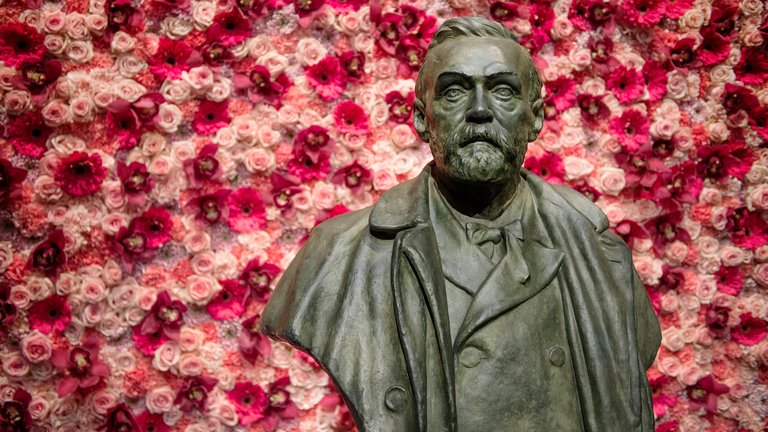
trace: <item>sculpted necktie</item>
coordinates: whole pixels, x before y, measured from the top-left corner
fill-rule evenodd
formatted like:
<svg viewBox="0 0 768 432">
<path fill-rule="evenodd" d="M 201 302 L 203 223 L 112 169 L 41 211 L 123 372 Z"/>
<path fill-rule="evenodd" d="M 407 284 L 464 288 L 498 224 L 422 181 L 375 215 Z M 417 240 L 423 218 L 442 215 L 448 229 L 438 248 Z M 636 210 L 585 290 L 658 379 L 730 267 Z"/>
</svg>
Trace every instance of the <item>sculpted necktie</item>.
<svg viewBox="0 0 768 432">
<path fill-rule="evenodd" d="M 466 224 L 466 231 L 468 240 L 477 245 L 486 256 L 495 264 L 499 261 L 504 254 L 504 249 L 503 234 L 501 228 L 491 228 L 481 224 L 470 222 Z"/>
</svg>

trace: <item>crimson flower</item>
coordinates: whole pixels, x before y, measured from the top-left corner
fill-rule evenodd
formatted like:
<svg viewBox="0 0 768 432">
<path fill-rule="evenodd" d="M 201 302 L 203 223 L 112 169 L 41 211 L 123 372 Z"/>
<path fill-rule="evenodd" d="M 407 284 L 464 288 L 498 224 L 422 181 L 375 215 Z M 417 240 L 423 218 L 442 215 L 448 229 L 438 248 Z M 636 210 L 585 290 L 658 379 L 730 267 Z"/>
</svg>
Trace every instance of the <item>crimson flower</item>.
<svg viewBox="0 0 768 432">
<path fill-rule="evenodd" d="M 214 157 L 218 150 L 218 145 L 214 144 L 208 144 L 203 147 L 195 158 L 186 159 L 183 163 L 183 168 L 191 187 L 198 188 L 202 187 L 206 182 L 213 181 L 220 181 L 223 173 L 218 160 Z"/>
<path fill-rule="evenodd" d="M 346 75 L 347 80 L 355 82 L 359 81 L 365 73 L 364 67 L 365 65 L 365 56 L 362 52 L 352 51 L 346 51 L 339 56 L 339 60 L 341 64 L 342 69 Z"/>
<path fill-rule="evenodd" d="M 748 312 L 740 315 L 740 321 L 739 325 L 733 328 L 731 334 L 732 339 L 741 344 L 747 346 L 753 346 L 765 339 L 768 334 L 768 323 L 764 320 L 758 317 L 754 317 L 751 313 Z"/>
<path fill-rule="evenodd" d="M 665 0 L 663 5 L 661 5 L 664 10 L 664 15 L 672 20 L 676 20 L 683 16 L 688 10 L 690 10 L 693 4 L 693 0 Z"/>
<path fill-rule="evenodd" d="M 243 321 L 242 326 L 242 331 L 238 338 L 238 345 L 241 352 L 246 359 L 254 365 L 258 359 L 270 357 L 273 350 L 270 339 L 259 330 L 259 315 L 256 315 Z"/>
<path fill-rule="evenodd" d="M 659 101 L 667 94 L 667 71 L 662 64 L 652 61 L 646 61 L 642 70 L 644 80 L 648 93 L 650 102 L 655 102 Z"/>
<path fill-rule="evenodd" d="M 294 157 L 304 153 L 311 159 L 316 162 L 319 157 L 322 150 L 328 150 L 331 143 L 331 140 L 327 129 L 316 125 L 312 125 L 300 131 L 294 139 L 294 147 L 293 151 Z"/>
<path fill-rule="evenodd" d="M 697 53 L 699 59 L 703 66 L 712 66 L 720 63 L 726 60 L 729 54 L 731 45 L 730 38 L 723 36 L 711 25 L 701 30 L 702 40 Z"/>
<path fill-rule="evenodd" d="M 30 430 L 32 423 L 31 415 L 27 408 L 30 404 L 32 399 L 31 394 L 21 388 L 16 388 L 13 392 L 12 398 L 3 401 L 0 407 L 0 431 L 7 432 L 22 432 Z"/>
<path fill-rule="evenodd" d="M 57 389 L 58 395 L 61 399 L 78 389 L 86 389 L 91 388 L 97 384 L 105 377 L 110 376 L 110 370 L 109 366 L 98 358 L 100 344 L 98 336 L 90 336 L 80 347 L 74 347 L 69 351 L 65 349 L 54 349 L 51 356 L 51 362 L 53 366 L 64 371 L 67 375 L 59 381 Z"/>
<path fill-rule="evenodd" d="M 233 77 L 233 84 L 237 89 L 245 91 L 250 101 L 256 103 L 262 101 L 274 106 L 279 109 L 281 105 L 281 98 L 292 84 L 286 75 L 282 73 L 273 81 L 269 70 L 263 66 L 255 65 L 250 70 L 248 75 L 242 74 L 235 74 Z"/>
<path fill-rule="evenodd" d="M 272 281 L 280 274 L 280 268 L 272 263 L 264 262 L 257 258 L 255 258 L 248 263 L 238 278 L 238 283 L 245 287 L 247 291 L 245 298 L 247 300 L 252 300 L 260 302 L 266 302 L 269 298 Z"/>
<path fill-rule="evenodd" d="M 187 71 L 201 63 L 202 59 L 199 53 L 182 40 L 175 40 L 163 37 L 159 39 L 157 52 L 153 56 L 148 59 L 149 70 L 160 79 L 176 79 L 180 78 L 183 71 Z"/>
<path fill-rule="evenodd" d="M 254 189 L 248 188 L 239 188 L 230 194 L 227 202 L 229 215 L 228 222 L 230 229 L 236 232 L 250 232 L 257 231 L 263 228 L 266 219 L 265 206 L 262 200 L 260 192 Z"/>
<path fill-rule="evenodd" d="M 233 46 L 243 41 L 252 35 L 252 28 L 251 21 L 246 18 L 242 13 L 239 8 L 231 8 L 220 13 L 214 17 L 213 23 L 208 29 L 206 35 L 208 41 L 216 41 L 221 43 L 226 46 Z"/>
<path fill-rule="evenodd" d="M 637 223 L 631 220 L 626 219 L 617 223 L 613 230 L 618 235 L 619 235 L 631 249 L 636 241 L 643 239 L 648 239 L 650 236 L 647 230 Z"/>
<path fill-rule="evenodd" d="M 120 145 L 119 149 L 129 149 L 135 147 L 138 143 L 141 133 L 141 122 L 138 115 L 129 102 L 123 99 L 118 99 L 107 105 L 107 130 L 110 135 L 115 137 Z"/>
<path fill-rule="evenodd" d="M 308 82 L 323 101 L 331 101 L 336 99 L 343 94 L 346 87 L 347 76 L 343 69 L 339 59 L 332 56 L 328 56 L 317 63 L 306 68 L 306 74 Z"/>
<path fill-rule="evenodd" d="M 331 167 L 330 162 L 330 154 L 325 151 L 319 151 L 312 153 L 307 153 L 304 149 L 294 148 L 294 159 L 289 160 L 287 169 L 288 173 L 298 178 L 303 182 L 311 180 L 317 180 L 324 179 L 330 171 Z"/>
<path fill-rule="evenodd" d="M 133 416 L 131 409 L 123 402 L 109 409 L 106 415 L 105 423 L 98 428 L 99 431 L 114 432 L 132 432 L 147 429 L 140 429 L 139 426 Z"/>
<path fill-rule="evenodd" d="M 558 77 L 557 79 L 547 82 L 546 85 L 547 96 L 544 101 L 545 106 L 552 108 L 553 107 L 556 112 L 562 112 L 572 107 L 576 102 L 576 82 L 572 78 L 564 77 Z"/>
<path fill-rule="evenodd" d="M 354 134 L 367 133 L 369 127 L 367 114 L 364 109 L 353 101 L 346 100 L 338 103 L 334 109 L 333 115 L 337 131 L 341 133 L 350 133 Z"/>
<path fill-rule="evenodd" d="M 658 175 L 669 170 L 663 159 L 671 154 L 671 148 L 662 142 L 660 146 L 647 142 L 634 153 L 622 152 L 613 155 L 620 168 L 625 171 L 626 182 L 628 186 L 640 186 L 644 188 L 648 188 L 652 186 L 657 179 Z M 660 154 L 659 149 L 665 150 Z"/>
<path fill-rule="evenodd" d="M 721 266 L 714 275 L 718 291 L 729 295 L 736 296 L 740 293 L 743 287 L 744 279 L 741 272 L 738 267 L 733 267 Z"/>
<path fill-rule="evenodd" d="M 662 214 L 645 222 L 644 226 L 648 231 L 654 244 L 655 251 L 661 255 L 666 244 L 679 240 L 686 244 L 690 244 L 690 234 L 681 225 L 683 218 L 683 211 L 676 209 Z"/>
<path fill-rule="evenodd" d="M 367 4 L 367 0 L 328 0 L 327 3 L 329 5 L 337 12 L 356 11 L 360 9 L 363 5 Z"/>
<path fill-rule="evenodd" d="M 0 282 L 0 327 L 9 326 L 14 322 L 17 314 L 16 306 L 10 301 L 11 286 L 4 282 Z"/>
<path fill-rule="evenodd" d="M 245 312 L 244 301 L 246 292 L 245 287 L 235 280 L 228 279 L 219 282 L 222 288 L 217 294 L 206 306 L 206 310 L 214 320 L 226 320 L 238 318 Z"/>
<path fill-rule="evenodd" d="M 28 310 L 28 317 L 30 329 L 42 331 L 42 333 L 49 334 L 53 331 L 62 332 L 71 321 L 71 309 L 67 301 L 66 297 L 60 296 L 54 294 L 44 299 L 34 303 Z"/>
<path fill-rule="evenodd" d="M 139 431 L 144 432 L 170 432 L 170 428 L 164 421 L 162 414 L 158 413 L 152 413 L 149 411 L 144 411 L 135 418 L 135 420 Z"/>
<path fill-rule="evenodd" d="M 530 34 L 524 38 L 521 38 L 521 42 L 533 52 L 539 52 L 547 43 L 551 42 L 550 34 L 553 27 L 555 17 L 553 9 L 550 4 L 534 4 L 529 7 L 529 12 L 528 21 L 530 22 L 532 30 Z"/>
<path fill-rule="evenodd" d="M 394 55 L 397 43 L 400 41 L 400 22 L 404 19 L 402 15 L 390 12 L 383 15 L 377 23 L 376 39 L 380 48 L 390 55 Z"/>
<path fill-rule="evenodd" d="M 28 24 L 20 22 L 13 23 L 0 26 L 0 60 L 7 66 L 16 68 L 25 63 L 35 63 L 41 61 L 45 53 L 44 36 L 33 27 Z"/>
<path fill-rule="evenodd" d="M 212 41 L 202 48 L 201 56 L 203 61 L 207 64 L 215 66 L 218 66 L 229 63 L 235 59 L 234 55 L 230 49 L 219 41 Z"/>
<path fill-rule="evenodd" d="M 0 204 L 4 204 L 5 202 L 19 198 L 21 194 L 20 186 L 27 176 L 27 170 L 14 167 L 7 159 L 0 158 Z"/>
<path fill-rule="evenodd" d="M 732 4 L 725 3 L 721 4 L 716 4 L 712 6 L 709 22 L 716 32 L 723 36 L 729 36 L 734 30 L 737 19 L 737 14 L 739 14 L 739 9 L 737 4 Z"/>
<path fill-rule="evenodd" d="M 266 1 L 262 0 L 236 0 L 232 3 L 243 13 L 248 16 L 249 19 L 254 20 L 261 18 L 264 14 L 264 10 L 266 5 Z"/>
<path fill-rule="evenodd" d="M 147 166 L 140 162 L 132 162 L 129 166 L 121 161 L 117 161 L 117 174 L 123 186 L 123 190 L 126 195 L 129 202 L 134 206 L 141 207 L 146 203 L 147 196 L 153 188 L 156 182 L 147 170 Z"/>
<path fill-rule="evenodd" d="M 666 4 L 664 0 L 624 0 L 621 5 L 621 15 L 623 19 L 628 25 L 643 28 L 649 28 L 659 23 L 663 16 Z"/>
<path fill-rule="evenodd" d="M 428 44 L 424 40 L 412 35 L 402 37 L 395 51 L 395 57 L 408 66 L 410 70 L 415 72 L 419 70 L 426 54 Z"/>
<path fill-rule="evenodd" d="M 8 121 L 6 128 L 6 133 L 9 139 L 10 144 L 15 148 L 18 153 L 37 159 L 41 158 L 46 150 L 46 143 L 48 138 L 54 130 L 45 124 L 42 114 L 38 111 L 29 111 Z"/>
<path fill-rule="evenodd" d="M 370 183 L 372 176 L 371 171 L 363 166 L 356 160 L 353 163 L 345 167 L 338 169 L 331 179 L 335 184 L 342 184 L 351 189 L 356 190 L 360 190 L 365 185 Z"/>
<path fill-rule="evenodd" d="M 713 181 L 721 181 L 726 180 L 728 175 L 741 179 L 748 172 L 751 167 L 754 157 L 752 150 L 745 146 L 744 142 L 735 142 L 731 143 L 716 145 L 698 148 L 697 153 L 698 162 L 697 167 L 697 175 Z"/>
<path fill-rule="evenodd" d="M 293 0 L 295 11 L 300 17 L 306 17 L 312 14 L 321 8 L 325 4 L 325 0 Z"/>
<path fill-rule="evenodd" d="M 696 59 L 696 54 L 695 50 L 696 40 L 691 37 L 686 37 L 678 40 L 670 50 L 669 57 L 670 62 L 675 66 L 680 68 L 684 67 L 697 66 L 694 62 Z"/>
<path fill-rule="evenodd" d="M 154 256 L 154 250 L 149 248 L 147 245 L 148 242 L 147 235 L 143 230 L 137 228 L 136 224 L 136 220 L 132 220 L 128 227 L 121 227 L 115 236 L 113 242 L 114 247 L 116 251 L 123 258 L 123 263 L 130 272 L 133 267 L 133 263 L 147 261 Z"/>
<path fill-rule="evenodd" d="M 583 31 L 590 31 L 602 27 L 607 34 L 611 33 L 613 28 L 613 23 L 612 19 L 615 15 L 615 2 L 606 2 L 602 0 L 575 0 L 570 9 L 568 17 L 575 27 Z"/>
<path fill-rule="evenodd" d="M 392 91 L 385 96 L 385 100 L 389 107 L 389 118 L 398 123 L 409 123 L 412 115 L 413 103 L 415 99 L 415 92 L 409 92 L 407 96 L 403 96 L 399 91 Z"/>
<path fill-rule="evenodd" d="M 185 208 L 194 212 L 196 220 L 201 220 L 208 224 L 214 224 L 221 221 L 226 221 L 229 216 L 229 208 L 226 202 L 232 190 L 226 189 L 221 189 L 209 194 L 201 195 L 192 199 L 186 204 Z"/>
<path fill-rule="evenodd" d="M 751 212 L 745 207 L 728 210 L 726 228 L 731 235 L 731 241 L 737 246 L 749 249 L 755 249 L 764 245 L 768 244 L 768 227 L 765 222 L 760 213 L 755 212 Z"/>
<path fill-rule="evenodd" d="M 265 413 L 264 419 L 260 422 L 266 431 L 272 432 L 277 428 L 279 420 L 289 420 L 298 417 L 299 411 L 294 402 L 290 400 L 290 395 L 285 388 L 291 384 L 289 376 L 285 376 L 270 384 L 266 397 L 268 404 Z"/>
<path fill-rule="evenodd" d="M 620 117 L 613 117 L 610 121 L 609 129 L 619 142 L 625 151 L 630 152 L 637 152 L 643 145 L 647 143 L 650 137 L 649 126 L 646 116 L 636 109 L 627 109 L 622 113 Z"/>
<path fill-rule="evenodd" d="M 576 98 L 578 106 L 581 110 L 582 119 L 589 124 L 598 124 L 610 117 L 610 110 L 607 105 L 603 102 L 604 95 L 579 94 Z"/>
<path fill-rule="evenodd" d="M 723 338 L 729 333 L 730 329 L 728 325 L 729 315 L 731 310 L 728 307 L 711 304 L 707 308 L 705 314 L 705 323 L 710 332 L 715 336 L 719 338 Z"/>
<path fill-rule="evenodd" d="M 30 254 L 27 264 L 27 268 L 37 271 L 43 272 L 46 276 L 54 278 L 62 271 L 67 262 L 67 258 L 64 251 L 65 245 L 65 240 L 63 230 L 58 228 L 51 232 L 46 240 L 34 248 Z"/>
<path fill-rule="evenodd" d="M 696 410 L 703 407 L 710 413 L 717 414 L 717 396 L 728 392 L 730 388 L 726 385 L 716 382 L 711 374 L 698 380 L 696 384 L 687 388 L 686 392 L 688 396 L 691 409 Z"/>
<path fill-rule="evenodd" d="M 180 405 L 179 408 L 182 412 L 188 413 L 194 410 L 203 412 L 206 406 L 208 395 L 213 389 L 218 382 L 217 378 L 202 376 L 196 376 L 188 379 L 185 386 L 178 392 L 174 403 Z"/>
<path fill-rule="evenodd" d="M 500 22 L 507 22 L 520 17 L 521 13 L 521 6 L 514 2 L 496 0 L 490 6 L 490 15 L 493 20 Z"/>
<path fill-rule="evenodd" d="M 589 199 L 590 201 L 595 202 L 602 196 L 602 193 L 593 187 L 589 185 L 586 181 L 582 181 L 582 182 L 572 185 L 574 189 Z"/>
<path fill-rule="evenodd" d="M 14 77 L 13 82 L 15 87 L 29 91 L 32 95 L 32 99 L 33 103 L 38 104 L 44 102 L 47 97 L 49 89 L 53 86 L 61 74 L 62 70 L 62 65 L 60 61 L 56 60 L 42 60 L 37 62 L 25 63 L 22 65 L 19 74 Z"/>
<path fill-rule="evenodd" d="M 131 0 L 107 0 L 104 5 L 105 12 L 107 16 L 107 22 L 108 34 L 113 34 L 119 31 L 123 31 L 134 35 L 144 29 L 144 15 L 141 9 L 131 5 Z"/>
<path fill-rule="evenodd" d="M 178 300 L 172 300 L 168 292 L 163 290 L 158 296 L 149 313 L 144 317 L 138 326 L 141 334 L 145 335 L 159 333 L 172 340 L 178 340 L 181 326 L 184 319 L 183 313 L 187 311 L 187 306 Z"/>
<path fill-rule="evenodd" d="M 754 110 L 750 114 L 749 119 L 749 123 L 752 128 L 764 141 L 768 141 L 768 107 L 760 106 Z"/>
<path fill-rule="evenodd" d="M 669 407 L 674 406 L 677 402 L 677 397 L 667 394 L 662 393 L 661 391 L 664 385 L 671 381 L 671 377 L 662 374 L 661 376 L 653 378 L 649 378 L 649 382 L 652 394 L 652 399 L 654 412 L 657 417 L 663 416 L 667 411 Z"/>
<path fill-rule="evenodd" d="M 634 69 L 628 68 L 621 64 L 611 72 L 606 81 L 606 87 L 613 92 L 621 104 L 629 104 L 635 102 L 643 95 L 644 89 L 644 81 L 641 73 Z"/>
<path fill-rule="evenodd" d="M 193 120 L 193 128 L 198 134 L 205 135 L 215 134 L 220 129 L 224 127 L 229 123 L 230 119 L 228 111 L 228 104 L 227 100 L 220 102 L 215 102 L 207 100 L 203 100 L 199 104 Z"/>
<path fill-rule="evenodd" d="M 611 38 L 606 36 L 602 38 L 590 38 L 588 42 L 588 47 L 591 52 L 592 61 L 601 65 L 616 62 L 611 55 L 613 52 L 614 44 Z M 603 72 L 608 70 L 603 67 L 600 71 Z"/>
<path fill-rule="evenodd" d="M 768 59 L 762 47 L 742 47 L 740 60 L 734 68 L 737 79 L 748 85 L 761 85 L 768 80 Z"/>
<path fill-rule="evenodd" d="M 750 88 L 732 84 L 726 82 L 722 96 L 722 103 L 729 115 L 736 113 L 743 109 L 748 112 L 752 112 L 761 105 L 760 104 L 758 99 Z"/>
<path fill-rule="evenodd" d="M 158 92 L 151 92 L 143 95 L 134 102 L 132 103 L 131 107 L 138 117 L 142 125 L 146 127 L 154 126 L 159 120 L 159 112 L 160 106 L 165 100 L 164 96 Z"/>
<path fill-rule="evenodd" d="M 83 152 L 76 151 L 71 154 L 60 161 L 53 178 L 59 183 L 61 189 L 68 194 L 72 196 L 79 197 L 90 195 L 98 191 L 107 174 L 107 170 L 103 167 L 100 155 L 96 153 L 90 154 Z"/>
<path fill-rule="evenodd" d="M 548 182 L 558 184 L 562 184 L 565 173 L 564 165 L 562 159 L 558 154 L 546 152 L 539 157 L 531 156 L 525 160 L 525 165 L 527 169 L 541 177 Z"/>
<path fill-rule="evenodd" d="M 260 385 L 249 382 L 240 382 L 235 384 L 234 388 L 227 392 L 227 397 L 234 405 L 238 416 L 239 424 L 245 426 L 251 425 L 264 419 L 269 406 L 269 402 L 266 394 Z"/>
<path fill-rule="evenodd" d="M 173 223 L 171 219 L 171 215 L 169 211 L 163 207 L 157 206 L 153 206 L 132 221 L 135 230 L 139 231 L 146 237 L 146 247 L 153 249 L 160 247 L 170 239 Z"/>
<path fill-rule="evenodd" d="M 287 173 L 283 175 L 273 172 L 270 177 L 272 188 L 270 192 L 273 204 L 282 211 L 285 216 L 287 217 L 293 213 L 293 205 L 292 196 L 302 191 L 300 187 L 297 186 L 301 184 L 301 180 Z"/>
<path fill-rule="evenodd" d="M 681 164 L 677 165 L 666 171 L 661 171 L 658 175 L 654 183 L 643 196 L 654 201 L 659 202 L 663 200 L 671 199 L 680 204 L 684 203 L 693 204 L 698 203 L 698 198 L 703 186 L 703 180 L 696 175 L 696 164 L 692 161 L 686 161 Z"/>
</svg>

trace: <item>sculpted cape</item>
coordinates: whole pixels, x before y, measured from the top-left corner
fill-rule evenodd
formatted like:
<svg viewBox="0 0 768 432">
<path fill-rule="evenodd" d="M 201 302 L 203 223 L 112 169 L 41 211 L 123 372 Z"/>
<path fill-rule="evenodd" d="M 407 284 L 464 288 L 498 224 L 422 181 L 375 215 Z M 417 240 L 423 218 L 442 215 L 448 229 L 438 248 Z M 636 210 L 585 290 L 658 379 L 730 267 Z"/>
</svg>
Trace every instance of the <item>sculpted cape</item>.
<svg viewBox="0 0 768 432">
<path fill-rule="evenodd" d="M 416 178 L 402 183 L 385 193 L 374 206 L 334 218 L 316 227 L 279 282 L 263 314 L 261 323 L 264 333 L 291 344 L 313 356 L 329 372 L 361 431 L 457 431 L 455 373 L 456 353 L 449 329 L 445 283 L 435 235 L 429 216 L 428 185 L 430 166 Z M 654 417 L 646 369 L 652 364 L 661 340 L 659 325 L 625 243 L 608 229 L 607 217 L 589 200 L 569 188 L 549 184 L 524 169 L 522 175 L 534 198 L 535 211 L 523 214 L 522 225 L 527 240 L 522 249 L 530 269 L 530 279 L 508 291 L 491 293 L 473 301 L 484 305 L 467 319 L 475 320 L 469 331 L 477 331 L 502 314 L 508 313 L 555 281 L 561 292 L 568 352 L 572 362 L 584 431 L 652 431 Z M 526 366 L 509 363 L 510 368 Z"/>
</svg>

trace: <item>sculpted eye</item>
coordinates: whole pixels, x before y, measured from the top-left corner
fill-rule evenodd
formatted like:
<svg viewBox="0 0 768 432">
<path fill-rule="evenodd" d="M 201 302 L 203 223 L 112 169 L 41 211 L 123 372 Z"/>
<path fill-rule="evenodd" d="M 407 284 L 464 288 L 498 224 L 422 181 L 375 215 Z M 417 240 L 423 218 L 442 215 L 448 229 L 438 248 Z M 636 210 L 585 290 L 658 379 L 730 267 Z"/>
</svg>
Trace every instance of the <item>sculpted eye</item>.
<svg viewBox="0 0 768 432">
<path fill-rule="evenodd" d="M 448 101 L 450 101 L 454 102 L 460 99 L 464 92 L 461 90 L 455 87 L 451 87 L 444 92 L 443 95 Z"/>
<path fill-rule="evenodd" d="M 504 99 L 508 99 L 513 97 L 516 93 L 513 89 L 507 86 L 501 86 L 494 89 L 494 94 L 499 97 Z"/>
</svg>

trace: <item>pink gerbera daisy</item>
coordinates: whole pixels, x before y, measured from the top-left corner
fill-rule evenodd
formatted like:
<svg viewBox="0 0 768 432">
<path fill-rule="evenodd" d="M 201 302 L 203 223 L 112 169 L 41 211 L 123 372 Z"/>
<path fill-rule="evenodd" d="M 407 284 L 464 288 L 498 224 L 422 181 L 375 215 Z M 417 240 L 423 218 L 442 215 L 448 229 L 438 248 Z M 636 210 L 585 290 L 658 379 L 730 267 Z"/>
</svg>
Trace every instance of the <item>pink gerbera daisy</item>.
<svg viewBox="0 0 768 432">
<path fill-rule="evenodd" d="M 306 74 L 308 82 L 313 88 L 321 99 L 325 101 L 331 101 L 336 99 L 343 94 L 346 87 L 346 75 L 343 71 L 339 59 L 332 56 L 328 56 L 319 62 L 306 68 Z"/>
<path fill-rule="evenodd" d="M 628 109 L 623 112 L 620 117 L 613 117 L 610 122 L 610 130 L 619 141 L 625 151 L 631 152 L 635 152 L 650 139 L 649 128 L 647 118 L 639 111 L 635 109 Z"/>
<path fill-rule="evenodd" d="M 220 129 L 224 127 L 229 123 L 230 119 L 228 111 L 228 104 L 227 100 L 220 102 L 215 102 L 207 100 L 203 100 L 199 104 L 193 120 L 193 128 L 198 134 L 207 135 L 214 134 Z"/>
<path fill-rule="evenodd" d="M 606 81 L 606 87 L 613 92 L 621 104 L 628 104 L 634 102 L 642 96 L 644 91 L 644 82 L 642 74 L 637 70 L 628 68 L 620 64 L 609 76 Z"/>
<path fill-rule="evenodd" d="M 219 282 L 222 288 L 217 294 L 206 306 L 206 310 L 214 320 L 224 320 L 239 318 L 245 311 L 244 302 L 246 291 L 245 287 L 236 280 L 228 279 Z"/>
<path fill-rule="evenodd" d="M 242 13 L 239 8 L 230 8 L 216 15 L 211 26 L 207 29 L 207 39 L 210 41 L 216 41 L 228 46 L 236 45 L 252 35 L 252 27 L 251 23 Z"/>
<path fill-rule="evenodd" d="M 228 222 L 231 229 L 237 232 L 252 232 L 263 228 L 265 221 L 265 207 L 259 191 L 249 188 L 240 188 L 231 193 L 228 198 L 227 203 L 229 210 L 229 217 Z"/>
<path fill-rule="evenodd" d="M 258 384 L 254 384 L 250 382 L 240 382 L 235 384 L 234 388 L 226 393 L 228 398 L 234 405 L 238 416 L 240 425 L 247 426 L 251 425 L 265 418 L 265 413 L 269 406 L 266 394 L 263 389 Z"/>
<path fill-rule="evenodd" d="M 30 329 L 36 330 L 49 335 L 52 331 L 63 332 L 71 320 L 71 309 L 65 297 L 54 294 L 44 299 L 34 303 L 28 310 L 28 317 Z"/>
<path fill-rule="evenodd" d="M 182 40 L 175 40 L 163 37 L 159 40 L 157 52 L 148 59 L 149 67 L 150 71 L 159 78 L 166 79 L 178 79 L 183 71 L 187 71 L 193 67 L 199 65 L 202 59 L 199 53 Z"/>
<path fill-rule="evenodd" d="M 768 334 L 768 323 L 764 320 L 758 317 L 754 317 L 751 313 L 747 312 L 740 316 L 740 322 L 738 326 L 734 327 L 731 333 L 732 339 L 745 346 L 753 346 L 765 339 Z"/>
<path fill-rule="evenodd" d="M 659 23 L 663 17 L 665 4 L 664 0 L 624 0 L 621 5 L 621 14 L 625 22 L 629 23 L 634 26 L 641 28 L 649 28 Z"/>
<path fill-rule="evenodd" d="M 336 105 L 333 112 L 336 128 L 339 133 L 349 133 L 356 134 L 368 132 L 368 117 L 364 109 L 353 101 L 346 100 Z"/>
<path fill-rule="evenodd" d="M 106 177 L 107 172 L 102 163 L 101 157 L 97 153 L 89 154 L 77 151 L 71 154 L 60 161 L 54 176 L 55 180 L 59 183 L 61 189 L 68 194 L 76 197 L 80 197 L 90 195 L 99 190 L 103 181 Z"/>
<path fill-rule="evenodd" d="M 0 60 L 7 66 L 16 68 L 25 63 L 34 63 L 40 61 L 45 53 L 44 36 L 33 27 L 26 23 L 18 22 L 12 23 L 0 26 Z"/>
</svg>

